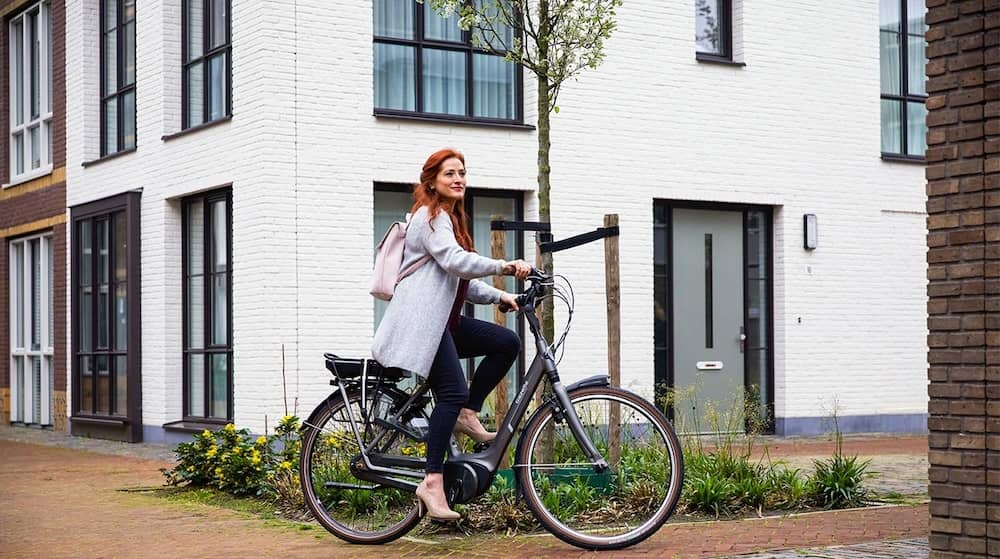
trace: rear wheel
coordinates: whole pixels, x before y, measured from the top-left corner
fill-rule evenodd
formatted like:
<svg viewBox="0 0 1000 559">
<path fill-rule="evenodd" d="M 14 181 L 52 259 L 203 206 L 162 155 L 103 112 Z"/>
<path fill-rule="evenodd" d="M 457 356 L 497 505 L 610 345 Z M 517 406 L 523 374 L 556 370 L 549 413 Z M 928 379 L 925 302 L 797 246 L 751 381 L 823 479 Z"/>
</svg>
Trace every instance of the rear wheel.
<svg viewBox="0 0 1000 559">
<path fill-rule="evenodd" d="M 342 395 L 338 391 L 318 407 L 303 427 L 300 466 L 300 479 L 306 503 L 319 523 L 336 536 L 351 543 L 368 544 L 386 543 L 404 535 L 420 521 L 414 493 L 358 479 L 351 472 L 351 462 L 361 454 Z M 365 445 L 376 444 L 380 454 L 418 455 L 422 452 L 422 443 L 401 430 L 387 428 L 365 420 L 360 405 L 361 395 L 355 392 L 347 397 Z M 394 402 L 385 392 L 374 396 L 369 392 L 368 418 L 388 417 Z"/>
<path fill-rule="evenodd" d="M 636 544 L 656 532 L 672 513 L 680 497 L 683 479 L 683 458 L 680 445 L 672 427 L 662 413 L 644 399 L 630 392 L 614 388 L 599 387 L 575 390 L 568 395 L 587 434 L 610 466 L 608 471 L 596 472 L 591 461 L 587 459 L 566 422 L 551 403 L 540 409 L 527 424 L 520 440 L 516 470 L 526 503 L 540 523 L 555 536 L 572 545 L 591 550 L 619 549 Z"/>
</svg>

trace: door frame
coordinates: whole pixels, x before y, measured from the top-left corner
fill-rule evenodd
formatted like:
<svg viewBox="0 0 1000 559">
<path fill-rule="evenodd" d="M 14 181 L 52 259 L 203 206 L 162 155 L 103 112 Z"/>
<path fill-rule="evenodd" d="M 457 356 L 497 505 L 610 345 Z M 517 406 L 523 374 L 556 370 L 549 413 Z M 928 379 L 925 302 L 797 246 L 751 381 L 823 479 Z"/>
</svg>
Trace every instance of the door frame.
<svg viewBox="0 0 1000 559">
<path fill-rule="evenodd" d="M 673 302 L 674 298 L 673 257 L 673 209 L 686 209 L 740 212 L 743 220 L 742 247 L 743 251 L 742 274 L 742 283 L 744 291 L 743 320 L 744 328 L 749 321 L 747 258 L 748 254 L 747 211 L 761 211 L 766 219 L 765 229 L 767 253 L 767 286 L 768 300 L 767 307 L 769 319 L 766 327 L 769 349 L 766 364 L 767 393 L 764 397 L 764 405 L 768 416 L 764 428 L 764 433 L 773 434 L 775 426 L 774 407 L 774 254 L 774 210 L 772 206 L 749 204 L 663 199 L 654 199 L 654 228 L 658 225 L 655 216 L 656 208 L 663 208 L 665 215 L 665 247 L 667 273 L 664 292 L 666 297 L 666 355 L 662 369 L 656 366 L 654 349 L 654 389 L 657 401 L 661 401 L 664 391 L 675 387 L 674 355 L 674 333 Z M 744 351 L 744 372 L 743 387 L 747 387 L 749 369 L 747 359 L 749 353 Z M 665 410 L 670 419 L 674 420 L 674 410 L 672 406 Z M 654 287 L 657 279 L 654 272 Z M 654 252 L 656 239 L 654 230 Z"/>
</svg>

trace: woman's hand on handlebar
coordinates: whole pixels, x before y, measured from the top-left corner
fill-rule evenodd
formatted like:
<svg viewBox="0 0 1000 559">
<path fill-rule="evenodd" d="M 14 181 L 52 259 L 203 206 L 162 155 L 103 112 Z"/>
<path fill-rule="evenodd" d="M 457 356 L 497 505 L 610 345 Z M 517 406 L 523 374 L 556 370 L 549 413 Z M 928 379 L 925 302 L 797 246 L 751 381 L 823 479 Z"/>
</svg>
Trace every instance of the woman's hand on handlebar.
<svg viewBox="0 0 1000 559">
<path fill-rule="evenodd" d="M 513 275 L 519 280 L 525 280 L 532 271 L 532 266 L 523 260 L 515 260 L 511 261 L 505 261 L 500 272 L 504 275 Z"/>
<path fill-rule="evenodd" d="M 499 305 L 502 312 L 519 311 L 519 306 L 517 302 L 517 296 L 509 293 L 504 292 L 500 297 Z"/>
</svg>

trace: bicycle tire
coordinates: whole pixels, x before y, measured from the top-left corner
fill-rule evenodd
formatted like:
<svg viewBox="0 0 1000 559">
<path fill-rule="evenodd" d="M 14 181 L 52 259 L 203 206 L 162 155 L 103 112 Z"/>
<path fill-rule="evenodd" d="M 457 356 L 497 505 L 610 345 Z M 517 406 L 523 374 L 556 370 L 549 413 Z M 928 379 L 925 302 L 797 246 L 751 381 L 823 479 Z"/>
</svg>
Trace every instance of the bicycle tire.
<svg viewBox="0 0 1000 559">
<path fill-rule="evenodd" d="M 565 421 L 557 416 L 555 406 L 551 402 L 540 408 L 529 420 L 518 443 L 515 468 L 525 503 L 545 529 L 566 543 L 588 550 L 615 550 L 635 545 L 655 533 L 672 514 L 680 498 L 683 482 L 683 453 L 674 429 L 664 415 L 644 398 L 627 391 L 606 386 L 573 390 L 568 395 L 590 437 L 611 467 L 608 473 L 595 473 Z M 619 429 L 615 430 L 621 442 L 617 445 L 611 441 L 613 410 L 617 408 Z M 544 448 L 543 434 L 551 426 L 551 448 Z M 621 456 L 616 463 L 611 456 L 611 448 L 617 448 Z"/>
<path fill-rule="evenodd" d="M 315 409 L 303 426 L 299 471 L 301 485 L 306 504 L 317 521 L 327 530 L 342 540 L 357 544 L 380 544 L 392 541 L 406 534 L 421 520 L 415 495 L 411 492 L 384 487 L 376 489 L 346 489 L 342 487 L 330 487 L 331 483 L 355 484 L 359 486 L 374 486 L 369 482 L 359 480 L 350 474 L 349 461 L 359 455 L 359 449 L 348 419 L 343 398 L 340 392 L 335 392 Z M 348 396 L 365 443 L 369 443 L 384 429 L 366 421 L 360 409 L 361 392 L 352 392 Z M 369 392 L 369 418 L 384 412 L 389 404 L 399 404 L 382 392 L 378 404 Z M 419 440 L 398 436 L 399 442 L 393 445 L 397 452 L 408 446 L 419 449 Z"/>
</svg>

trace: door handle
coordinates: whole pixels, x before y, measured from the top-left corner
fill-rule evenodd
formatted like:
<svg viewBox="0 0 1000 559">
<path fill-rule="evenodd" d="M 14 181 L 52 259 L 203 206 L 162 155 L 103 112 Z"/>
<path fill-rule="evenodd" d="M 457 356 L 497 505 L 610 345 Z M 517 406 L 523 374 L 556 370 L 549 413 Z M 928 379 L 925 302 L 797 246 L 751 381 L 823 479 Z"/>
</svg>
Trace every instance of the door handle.
<svg viewBox="0 0 1000 559">
<path fill-rule="evenodd" d="M 741 325 L 739 329 L 739 338 L 740 352 L 743 353 L 745 352 L 745 343 L 747 339 L 747 336 L 745 332 L 745 327 Z"/>
</svg>

